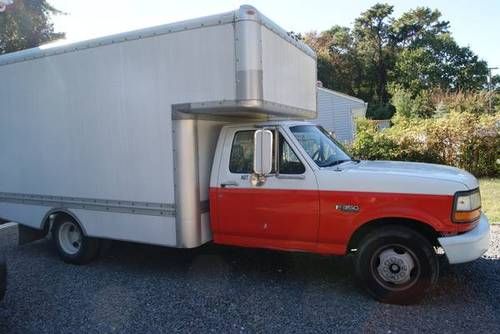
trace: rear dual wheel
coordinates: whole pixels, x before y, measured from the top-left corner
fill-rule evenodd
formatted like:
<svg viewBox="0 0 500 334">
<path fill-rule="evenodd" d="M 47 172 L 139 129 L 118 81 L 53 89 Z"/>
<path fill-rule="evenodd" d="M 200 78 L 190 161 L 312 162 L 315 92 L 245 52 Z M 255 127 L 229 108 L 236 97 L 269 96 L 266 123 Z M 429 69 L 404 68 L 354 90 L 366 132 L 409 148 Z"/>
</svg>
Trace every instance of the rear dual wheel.
<svg viewBox="0 0 500 334">
<path fill-rule="evenodd" d="M 68 216 L 61 216 L 55 220 L 52 230 L 52 236 L 57 250 L 60 256 L 65 262 L 75 264 L 85 264 L 96 258 L 99 252 L 99 241 L 98 239 L 85 236 L 79 224 L 72 218 Z"/>
<path fill-rule="evenodd" d="M 411 304 L 419 301 L 437 280 L 439 273 L 439 262 L 433 247 L 427 239 L 417 232 L 407 228 L 393 226 L 371 232 L 361 241 L 355 260 L 355 270 L 357 278 L 374 298 L 382 302 L 398 304 Z"/>
</svg>

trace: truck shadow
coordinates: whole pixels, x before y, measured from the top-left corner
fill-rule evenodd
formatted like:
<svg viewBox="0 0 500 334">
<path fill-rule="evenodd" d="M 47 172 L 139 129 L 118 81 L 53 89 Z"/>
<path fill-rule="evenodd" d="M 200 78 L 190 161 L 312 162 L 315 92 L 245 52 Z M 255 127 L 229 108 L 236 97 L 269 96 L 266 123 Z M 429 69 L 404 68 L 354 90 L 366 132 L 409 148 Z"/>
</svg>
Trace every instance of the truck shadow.
<svg viewBox="0 0 500 334">
<path fill-rule="evenodd" d="M 209 275 L 215 273 L 219 270 L 236 275 L 240 274 L 251 275 L 262 275 L 268 278 L 286 276 L 290 278 L 302 279 L 330 275 L 351 279 L 351 259 L 347 257 L 334 257 L 317 255 L 298 252 L 287 252 L 259 249 L 224 246 L 209 244 L 193 249 L 178 249 L 136 244 L 124 242 L 114 242 L 110 250 L 101 258 L 101 262 L 118 264 L 123 261 L 132 268 L 142 270 L 147 267 L 151 270 L 163 272 L 190 272 L 195 271 L 200 275 Z"/>
<path fill-rule="evenodd" d="M 141 275 L 155 274 L 181 276 L 188 281 L 195 281 L 213 282 L 220 285 L 229 282 L 235 287 L 261 283 L 277 284 L 289 293 L 291 288 L 298 291 L 317 290 L 338 297 L 362 299 L 370 303 L 373 301 L 358 286 L 353 273 L 352 256 L 325 256 L 296 252 L 284 252 L 268 250 L 222 246 L 210 244 L 194 249 L 177 249 L 122 242 L 114 242 L 112 247 L 100 260 L 101 265 L 122 267 Z M 438 304 L 461 303 L 473 300 L 479 294 L 489 294 L 486 290 L 500 292 L 500 285 L 495 277 L 500 277 L 500 262 L 498 258 L 488 258 L 484 257 L 471 263 L 456 265 L 449 265 L 445 258 L 441 259 L 440 277 L 439 282 L 422 304 Z M 473 281 L 481 284 L 469 284 Z"/>
</svg>

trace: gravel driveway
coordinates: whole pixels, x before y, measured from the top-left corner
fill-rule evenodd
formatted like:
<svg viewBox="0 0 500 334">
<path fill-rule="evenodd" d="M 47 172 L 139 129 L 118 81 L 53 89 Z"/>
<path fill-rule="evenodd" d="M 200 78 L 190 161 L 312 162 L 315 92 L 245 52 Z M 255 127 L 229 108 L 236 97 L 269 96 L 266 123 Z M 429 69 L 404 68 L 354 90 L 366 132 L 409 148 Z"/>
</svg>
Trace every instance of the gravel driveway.
<svg viewBox="0 0 500 334">
<path fill-rule="evenodd" d="M 318 332 L 379 332 L 387 333 L 416 332 L 500 332 L 500 226 L 494 226 L 491 249 L 483 258 L 471 263 L 443 268 L 439 285 L 421 304 L 413 306 L 384 305 L 373 301 L 354 284 L 349 258 L 331 258 L 313 255 L 210 246 L 192 250 L 179 250 L 116 242 L 112 249 L 98 261 L 86 266 L 75 266 L 62 263 L 48 240 L 44 240 L 20 247 L 16 246 L 17 228 L 0 230 L 0 251 L 4 251 L 8 257 L 9 283 L 6 299 L 0 303 L 0 333 L 34 333 L 173 332 Z"/>
</svg>

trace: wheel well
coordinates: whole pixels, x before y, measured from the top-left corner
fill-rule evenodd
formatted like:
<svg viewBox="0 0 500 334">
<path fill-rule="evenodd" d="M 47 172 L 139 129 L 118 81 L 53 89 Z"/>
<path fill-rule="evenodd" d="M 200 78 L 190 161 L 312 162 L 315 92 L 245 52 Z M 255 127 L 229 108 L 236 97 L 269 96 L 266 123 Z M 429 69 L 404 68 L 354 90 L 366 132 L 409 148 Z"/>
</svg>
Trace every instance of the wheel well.
<svg viewBox="0 0 500 334">
<path fill-rule="evenodd" d="M 42 227 L 43 230 L 45 235 L 46 235 L 51 232 L 52 227 L 54 222 L 64 218 L 73 220 L 74 221 L 81 227 L 85 235 L 85 232 L 82 227 L 78 219 L 71 213 L 63 209 L 54 209 L 49 211 L 46 215 L 43 220 Z"/>
<path fill-rule="evenodd" d="M 354 249 L 357 249 L 360 242 L 364 236 L 379 228 L 390 226 L 403 226 L 409 228 L 418 232 L 430 241 L 433 246 L 439 246 L 437 239 L 439 237 L 439 233 L 435 231 L 432 227 L 427 224 L 420 221 L 406 218 L 390 217 L 392 218 L 387 218 L 377 219 L 366 223 L 357 229 L 351 237 L 349 241 L 347 251 L 349 252 Z"/>
</svg>

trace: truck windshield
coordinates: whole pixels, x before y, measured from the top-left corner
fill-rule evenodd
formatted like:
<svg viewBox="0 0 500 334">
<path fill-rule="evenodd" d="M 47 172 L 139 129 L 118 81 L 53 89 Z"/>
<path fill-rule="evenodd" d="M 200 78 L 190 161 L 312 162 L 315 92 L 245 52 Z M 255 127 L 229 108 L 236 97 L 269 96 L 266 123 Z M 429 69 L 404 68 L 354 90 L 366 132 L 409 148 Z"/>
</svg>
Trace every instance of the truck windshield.
<svg viewBox="0 0 500 334">
<path fill-rule="evenodd" d="M 340 144 L 325 130 L 321 127 L 313 125 L 299 125 L 290 127 L 290 129 L 293 134 L 307 153 L 319 167 L 328 167 L 340 164 L 348 161 L 352 161 L 351 157 L 342 149 Z"/>
</svg>

